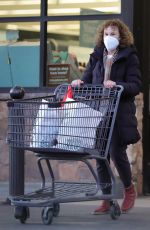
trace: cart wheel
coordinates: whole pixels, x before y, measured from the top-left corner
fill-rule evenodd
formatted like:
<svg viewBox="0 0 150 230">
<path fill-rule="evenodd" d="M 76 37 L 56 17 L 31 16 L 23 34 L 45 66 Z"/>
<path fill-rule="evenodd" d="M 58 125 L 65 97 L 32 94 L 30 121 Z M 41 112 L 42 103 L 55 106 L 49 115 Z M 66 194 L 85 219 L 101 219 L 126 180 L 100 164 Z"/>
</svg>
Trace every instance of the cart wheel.
<svg viewBox="0 0 150 230">
<path fill-rule="evenodd" d="M 45 207 L 47 208 L 43 208 L 41 215 L 43 223 L 46 225 L 48 225 L 52 223 L 53 217 L 53 209 L 49 207 Z"/>
<path fill-rule="evenodd" d="M 60 209 L 60 204 L 59 203 L 55 203 L 53 207 L 53 216 L 56 217 L 59 215 Z"/>
<path fill-rule="evenodd" d="M 16 208 L 15 206 L 14 214 L 15 218 L 20 220 L 20 223 L 24 224 L 29 217 L 30 213 L 29 215 L 29 207 L 27 207 L 17 206 Z"/>
<path fill-rule="evenodd" d="M 115 201 L 112 201 L 110 211 L 110 215 L 113 220 L 114 220 L 118 219 L 121 214 L 121 210 L 119 205 L 117 201 L 113 202 Z"/>
</svg>

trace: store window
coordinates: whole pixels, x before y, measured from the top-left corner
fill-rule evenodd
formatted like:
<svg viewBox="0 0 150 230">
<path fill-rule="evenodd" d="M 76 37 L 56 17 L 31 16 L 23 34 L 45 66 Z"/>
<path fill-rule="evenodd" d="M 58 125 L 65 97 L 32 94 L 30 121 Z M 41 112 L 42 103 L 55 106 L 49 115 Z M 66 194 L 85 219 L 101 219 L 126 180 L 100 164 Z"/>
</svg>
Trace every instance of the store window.
<svg viewBox="0 0 150 230">
<path fill-rule="evenodd" d="M 121 13 L 121 0 L 71 0 L 73 1 L 67 0 L 48 0 L 48 15 L 52 16 L 65 15 L 81 15 L 88 14 L 88 15 L 92 14 L 109 13 L 109 14 L 113 13 L 117 14 Z M 40 14 L 40 4 L 41 0 L 0 0 L 0 17 L 19 17 L 26 16 L 24 17 L 33 16 L 39 16 Z"/>
<path fill-rule="evenodd" d="M 65 82 L 70 83 L 73 79 L 81 78 L 86 66 L 89 59 L 90 54 L 95 46 L 95 40 L 94 36 L 96 33 L 98 27 L 103 21 L 98 20 L 86 21 L 69 21 L 49 22 L 48 25 L 47 43 L 48 45 L 48 59 L 47 61 L 48 65 L 47 86 L 55 86 Z"/>
<path fill-rule="evenodd" d="M 0 23 L 0 71 L 1 69 L 0 86 L 3 87 L 10 87 L 18 85 L 25 87 L 39 87 L 39 70 L 40 50 L 39 33 L 40 27 L 39 23 L 34 24 L 32 23 L 25 23 Z"/>
<path fill-rule="evenodd" d="M 40 33 L 40 17 L 41 11 L 41 7 L 46 5 L 44 1 L 38 0 L 0 0 L 0 18 L 2 18 L 2 23 L 0 23 L 0 47 L 1 51 L 0 56 L 0 66 L 1 70 L 0 87 L 11 87 L 15 85 L 20 85 L 24 87 L 29 87 L 54 86 L 52 85 L 62 83 L 62 82 L 59 76 L 55 76 L 55 83 L 51 79 L 51 74 L 55 72 L 54 69 L 49 68 L 49 65 L 66 64 L 64 71 L 58 71 L 64 73 L 67 71 L 67 77 L 64 76 L 64 81 L 71 82 L 73 79 L 81 77 L 86 66 L 89 56 L 94 46 L 94 36 L 97 26 L 103 21 L 93 20 L 87 20 L 83 21 L 82 15 L 94 15 L 95 19 L 101 15 L 106 18 L 108 14 L 117 15 L 118 17 L 121 13 L 121 0 L 58 0 L 47 0 L 48 8 L 48 17 L 42 18 L 43 22 L 47 22 L 47 63 L 45 63 L 44 57 L 46 57 L 45 46 L 44 29 Z M 66 21 L 61 21 L 61 16 L 66 16 Z M 82 21 L 75 21 L 77 15 L 79 15 L 78 19 Z M 20 19 L 23 22 L 16 22 Z M 10 17 L 10 23 L 7 21 Z M 44 71 L 46 66 L 46 74 Z M 33 22 L 28 22 L 29 19 Z"/>
<path fill-rule="evenodd" d="M 109 14 L 113 13 L 117 14 L 121 13 L 121 0 L 79 0 L 71 0 L 73 1 L 67 0 L 48 0 L 48 13 L 50 16 L 57 15 L 85 15 L 105 13 L 109 13 Z"/>
<path fill-rule="evenodd" d="M 24 17 L 35 16 L 39 16 L 40 14 L 40 0 L 0 0 L 0 17 Z"/>
</svg>

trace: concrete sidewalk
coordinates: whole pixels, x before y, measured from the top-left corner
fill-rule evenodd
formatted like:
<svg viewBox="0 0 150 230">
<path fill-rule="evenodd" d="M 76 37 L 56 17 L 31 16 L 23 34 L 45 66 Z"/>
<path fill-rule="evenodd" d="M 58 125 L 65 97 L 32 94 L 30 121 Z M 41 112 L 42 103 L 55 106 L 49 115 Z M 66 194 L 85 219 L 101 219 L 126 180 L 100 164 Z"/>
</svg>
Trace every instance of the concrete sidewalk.
<svg viewBox="0 0 150 230">
<path fill-rule="evenodd" d="M 37 207 L 38 208 L 30 208 L 30 217 L 25 224 L 20 224 L 20 222 L 14 218 L 14 212 L 12 206 L 3 204 L 3 202 L 7 196 L 7 192 L 8 184 L 0 183 L 0 195 L 3 195 L 3 200 L 1 196 L 0 211 L 0 230 L 13 230 L 17 228 L 21 230 L 29 229 L 27 230 L 34 230 L 49 229 L 53 230 L 57 229 L 64 230 L 68 229 L 74 230 L 86 228 L 88 230 L 94 230 L 98 229 L 105 230 L 125 230 L 129 229 L 140 230 L 150 230 L 150 197 L 139 197 L 136 201 L 135 208 L 131 212 L 127 214 L 123 214 L 116 220 L 112 220 L 109 214 L 105 215 L 97 216 L 93 216 L 91 213 L 95 208 L 99 202 L 95 201 L 85 202 L 78 202 L 74 203 L 60 204 L 60 213 L 58 217 L 54 217 L 51 225 L 47 226 L 42 223 L 41 216 L 41 208 Z M 119 204 L 121 201 L 119 198 Z"/>
<path fill-rule="evenodd" d="M 97 202 L 84 202 L 76 203 L 60 204 L 60 213 L 58 217 L 54 217 L 51 226 L 43 225 L 41 218 L 41 208 L 30 208 L 30 217 L 27 221 L 26 224 L 22 224 L 14 218 L 13 207 L 6 205 L 0 205 L 0 230 L 12 230 L 16 229 L 25 230 L 25 229 L 32 230 L 50 229 L 53 230 L 57 229 L 58 230 L 67 230 L 65 229 L 74 230 L 80 229 L 94 230 L 98 229 L 105 230 L 105 229 L 110 230 L 125 230 L 129 229 L 140 230 L 150 230 L 150 197 L 143 197 L 137 199 L 135 208 L 131 212 L 127 214 L 123 214 L 116 220 L 112 220 L 108 214 L 107 215 L 95 216 L 91 215 L 91 213 L 97 205 Z"/>
</svg>

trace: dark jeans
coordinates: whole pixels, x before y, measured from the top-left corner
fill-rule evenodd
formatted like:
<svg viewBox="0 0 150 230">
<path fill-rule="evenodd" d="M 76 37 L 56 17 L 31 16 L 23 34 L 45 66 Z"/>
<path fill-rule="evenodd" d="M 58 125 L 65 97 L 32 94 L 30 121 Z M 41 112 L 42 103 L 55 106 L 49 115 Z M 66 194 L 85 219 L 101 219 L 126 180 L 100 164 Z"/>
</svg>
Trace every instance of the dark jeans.
<svg viewBox="0 0 150 230">
<path fill-rule="evenodd" d="M 127 147 L 127 145 L 122 145 L 120 142 L 118 135 L 117 127 L 115 125 L 113 132 L 109 150 L 108 161 L 109 161 L 110 157 L 116 168 L 125 188 L 129 187 L 131 184 L 131 170 L 130 165 L 126 151 Z M 106 165 L 105 161 L 101 160 L 97 160 L 97 170 L 99 178 L 100 183 L 105 183 L 103 184 L 110 183 L 111 185 L 111 180 L 110 175 L 106 166 Z M 111 187 L 106 187 L 108 188 L 102 189 L 103 193 L 105 193 L 106 194 L 111 192 Z"/>
</svg>

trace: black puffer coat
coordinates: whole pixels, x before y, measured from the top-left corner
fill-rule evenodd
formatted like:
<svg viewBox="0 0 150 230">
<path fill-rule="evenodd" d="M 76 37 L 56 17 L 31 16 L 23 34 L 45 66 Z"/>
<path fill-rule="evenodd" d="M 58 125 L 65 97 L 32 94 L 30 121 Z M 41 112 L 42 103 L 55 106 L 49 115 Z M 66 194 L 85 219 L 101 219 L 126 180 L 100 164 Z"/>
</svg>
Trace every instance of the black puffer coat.
<svg viewBox="0 0 150 230">
<path fill-rule="evenodd" d="M 115 61 L 112 66 L 110 80 L 115 81 L 117 85 L 122 85 L 124 88 L 123 94 L 122 94 L 119 106 L 115 125 L 118 130 L 120 140 L 122 144 L 132 144 L 137 142 L 141 138 L 137 129 L 137 120 L 135 116 L 136 109 L 134 104 L 135 96 L 139 94 L 141 87 L 141 74 L 139 68 L 139 61 L 137 55 L 136 50 L 134 46 L 130 46 L 130 47 L 119 50 L 118 55 Z M 104 76 L 103 53 L 104 47 L 99 48 L 95 46 L 94 52 L 90 56 L 89 62 L 85 71 L 83 75 L 82 79 L 85 83 L 102 84 L 103 82 Z"/>
</svg>

